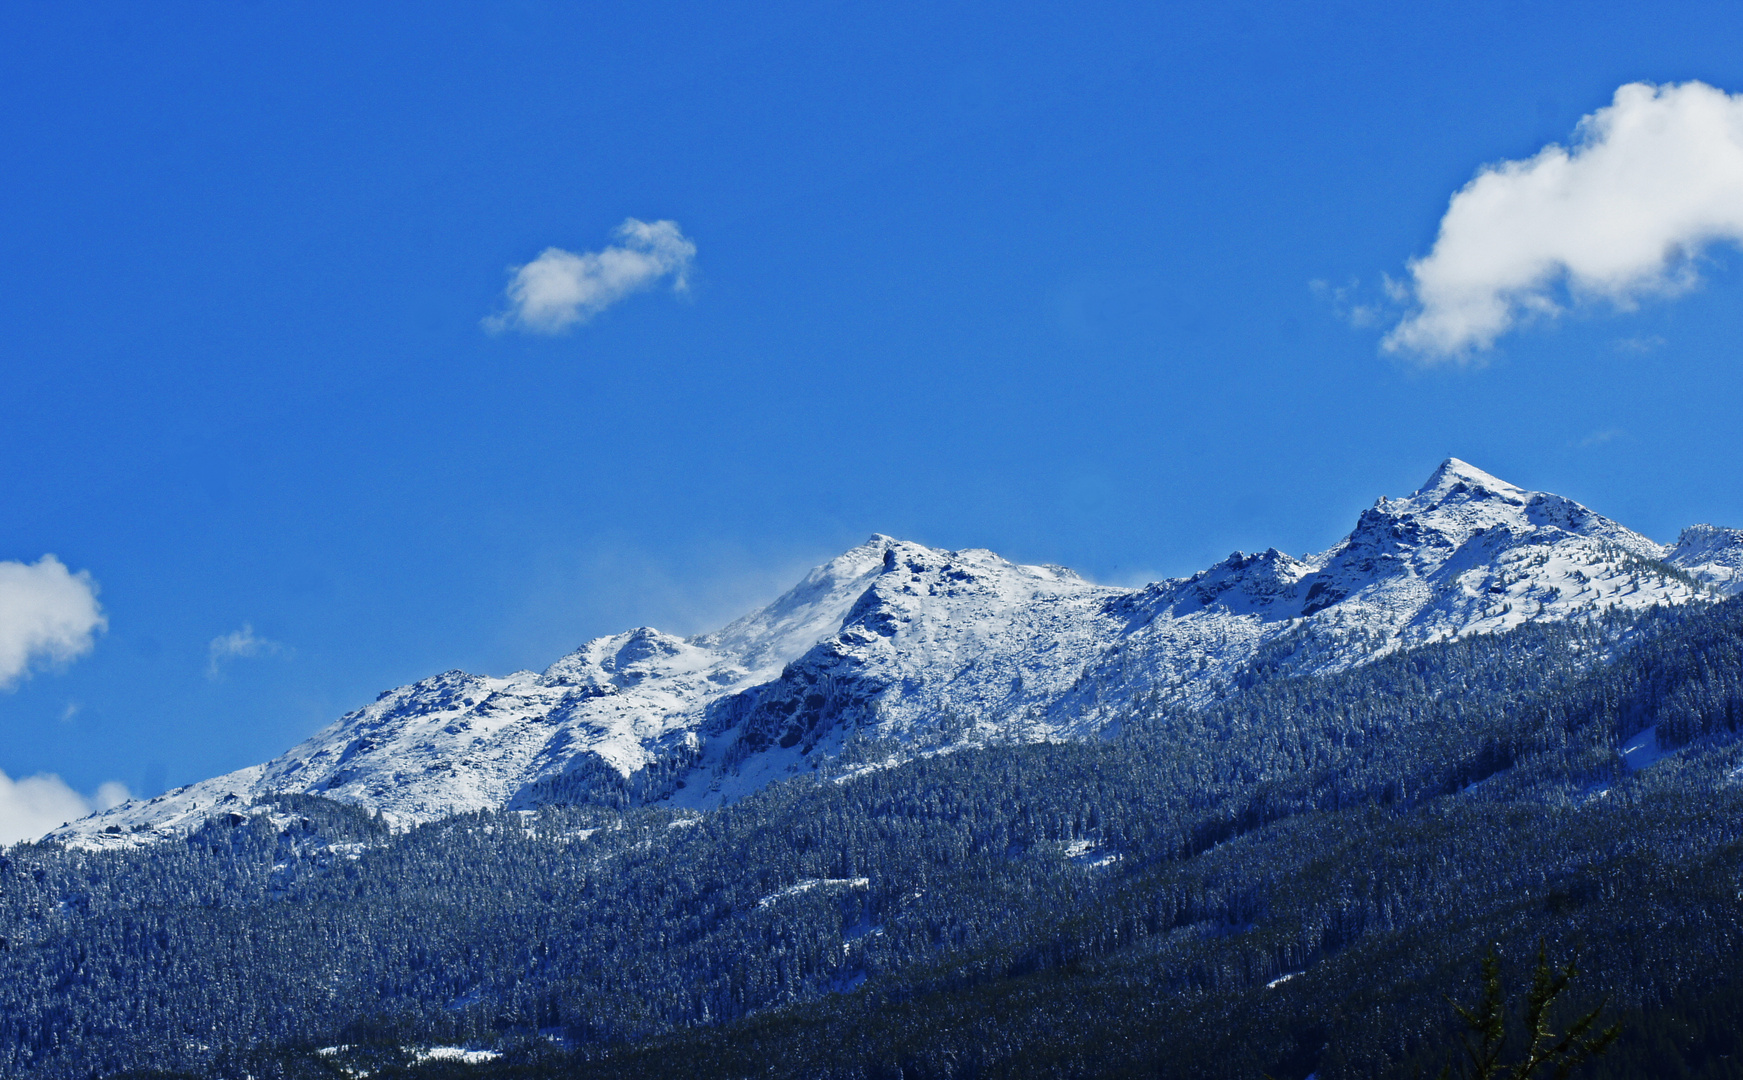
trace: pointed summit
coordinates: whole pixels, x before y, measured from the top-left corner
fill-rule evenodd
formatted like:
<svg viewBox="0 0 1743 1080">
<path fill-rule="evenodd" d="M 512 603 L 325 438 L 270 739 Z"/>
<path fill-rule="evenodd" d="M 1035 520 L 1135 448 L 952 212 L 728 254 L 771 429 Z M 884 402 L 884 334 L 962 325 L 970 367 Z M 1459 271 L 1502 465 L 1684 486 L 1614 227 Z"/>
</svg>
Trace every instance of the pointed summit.
<svg viewBox="0 0 1743 1080">
<path fill-rule="evenodd" d="M 1498 492 L 1517 492 L 1523 490 L 1455 457 L 1449 457 L 1439 465 L 1435 471 L 1415 494 L 1419 495 L 1444 493 L 1462 482 L 1470 486 Z"/>
</svg>

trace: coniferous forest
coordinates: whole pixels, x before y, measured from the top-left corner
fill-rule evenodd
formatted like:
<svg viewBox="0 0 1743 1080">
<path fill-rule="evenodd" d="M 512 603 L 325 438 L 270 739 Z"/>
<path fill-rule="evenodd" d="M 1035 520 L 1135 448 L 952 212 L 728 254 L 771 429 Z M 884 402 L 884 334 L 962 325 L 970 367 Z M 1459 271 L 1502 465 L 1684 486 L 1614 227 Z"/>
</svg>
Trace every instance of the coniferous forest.
<svg viewBox="0 0 1743 1080">
<path fill-rule="evenodd" d="M 0 855 L 0 1073 L 17 1076 L 384 1077 L 1223 1077 L 1334 1078 L 1437 1075 L 1459 1042 L 1458 1003 L 1481 993 L 1480 959 L 1493 950 L 1509 986 L 1528 981 L 1538 951 L 1578 968 L 1555 1022 L 1601 1007 L 1624 1031 L 1580 1076 L 1743 1077 L 1743 737 L 1743 600 L 1548 625 L 1426 646 L 1335 675 L 1294 675 L 1285 638 L 1197 709 L 1141 698 L 1096 742 L 892 747 L 863 739 L 841 760 L 705 816 L 653 806 L 559 806 L 458 817 L 398 833 L 364 809 L 305 795 L 219 814 L 184 840 L 110 853 L 21 844 Z M 492 1050 L 473 1063 L 418 1053 L 435 1045 Z"/>
</svg>

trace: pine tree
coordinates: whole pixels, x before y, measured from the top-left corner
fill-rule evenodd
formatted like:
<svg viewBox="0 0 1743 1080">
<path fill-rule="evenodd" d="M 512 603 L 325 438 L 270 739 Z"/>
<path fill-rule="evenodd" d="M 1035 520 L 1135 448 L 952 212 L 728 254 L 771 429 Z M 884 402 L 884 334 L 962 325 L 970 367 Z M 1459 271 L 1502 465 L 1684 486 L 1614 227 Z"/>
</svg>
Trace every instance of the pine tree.
<svg viewBox="0 0 1743 1080">
<path fill-rule="evenodd" d="M 1508 1010 L 1501 984 L 1500 962 L 1493 948 L 1481 961 L 1484 987 L 1482 999 L 1471 1009 L 1452 1003 L 1466 1030 L 1460 1037 L 1463 1061 L 1449 1061 L 1440 1074 L 1441 1080 L 1532 1080 L 1543 1075 L 1566 1080 L 1576 1068 L 1607 1051 L 1622 1033 L 1619 1022 L 1591 1035 L 1604 1008 L 1604 1002 L 1575 1020 L 1560 1037 L 1554 1034 L 1550 1015 L 1553 1005 L 1579 973 L 1572 963 L 1557 972 L 1548 961 L 1546 944 L 1540 941 L 1531 987 L 1526 996 L 1522 1019 L 1528 1039 L 1524 1054 L 1508 1065 L 1501 1062 L 1508 1042 Z"/>
</svg>

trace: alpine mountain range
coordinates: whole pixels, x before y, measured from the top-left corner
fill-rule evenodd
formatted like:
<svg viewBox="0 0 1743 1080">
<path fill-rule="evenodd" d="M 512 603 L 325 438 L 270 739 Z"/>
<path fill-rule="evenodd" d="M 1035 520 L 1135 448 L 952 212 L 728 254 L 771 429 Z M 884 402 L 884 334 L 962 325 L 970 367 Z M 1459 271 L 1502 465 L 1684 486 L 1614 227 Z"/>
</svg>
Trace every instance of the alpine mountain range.
<svg viewBox="0 0 1743 1080">
<path fill-rule="evenodd" d="M 244 816 L 273 795 L 312 794 L 368 808 L 401 828 L 478 810 L 530 810 L 549 804 L 659 805 L 708 811 L 800 771 L 840 775 L 987 743 L 1091 740 L 1114 734 L 1139 702 L 1196 706 L 1216 701 L 1232 676 L 1262 654 L 1290 673 L 1333 673 L 1414 646 L 1549 621 L 1713 600 L 1743 592 L 1743 530 L 1695 525 L 1667 547 L 1559 495 L 1523 489 L 1450 458 L 1411 496 L 1379 499 L 1339 543 L 1314 556 L 1239 552 L 1197 574 L 1132 589 L 1095 584 L 1060 566 L 1020 566 L 982 549 L 947 551 L 878 535 L 815 569 L 780 599 L 712 633 L 686 638 L 643 627 L 588 642 L 544 670 L 494 677 L 451 671 L 387 692 L 268 762 L 103 811 L 57 829 L 47 838 L 90 849 L 135 847 L 186 834 L 216 815 Z"/>
</svg>

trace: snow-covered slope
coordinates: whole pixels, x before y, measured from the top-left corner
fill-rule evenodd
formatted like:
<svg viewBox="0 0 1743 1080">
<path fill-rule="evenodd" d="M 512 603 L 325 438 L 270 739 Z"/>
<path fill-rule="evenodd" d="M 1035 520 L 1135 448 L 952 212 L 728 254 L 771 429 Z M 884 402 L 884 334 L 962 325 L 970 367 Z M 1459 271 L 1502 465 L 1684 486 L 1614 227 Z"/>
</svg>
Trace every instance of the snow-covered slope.
<svg viewBox="0 0 1743 1080">
<path fill-rule="evenodd" d="M 1668 549 L 1563 497 L 1521 489 L 1451 458 L 1412 496 L 1378 500 L 1343 541 L 1317 556 L 1238 553 L 1203 572 L 1134 590 L 1098 586 L 1061 567 L 1016 565 L 984 550 L 943 551 L 878 535 L 815 570 L 780 599 L 712 634 L 686 639 L 643 628 L 589 642 L 545 670 L 496 678 L 449 672 L 384 694 L 273 761 L 85 818 L 52 835 L 92 846 L 144 842 L 280 792 L 317 793 L 371 807 L 408 824 L 476 809 L 586 800 L 628 804 L 663 798 L 684 806 L 709 807 L 833 755 L 858 737 L 877 737 L 918 752 L 987 740 L 1087 737 L 1116 722 L 1139 694 L 1200 701 L 1266 644 L 1290 634 L 1292 664 L 1307 672 L 1348 666 L 1409 645 L 1621 608 L 1675 604 L 1743 591 L 1743 532 L 1696 525 Z"/>
<path fill-rule="evenodd" d="M 1743 592 L 1743 530 L 1700 524 L 1685 529 L 1666 555 L 1666 561 L 1686 570 L 1693 576 L 1723 595 L 1729 596 Z"/>
</svg>

